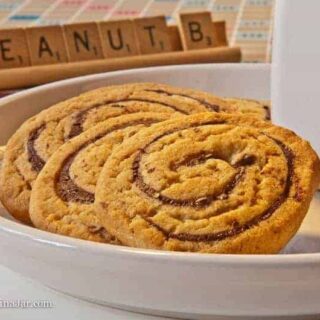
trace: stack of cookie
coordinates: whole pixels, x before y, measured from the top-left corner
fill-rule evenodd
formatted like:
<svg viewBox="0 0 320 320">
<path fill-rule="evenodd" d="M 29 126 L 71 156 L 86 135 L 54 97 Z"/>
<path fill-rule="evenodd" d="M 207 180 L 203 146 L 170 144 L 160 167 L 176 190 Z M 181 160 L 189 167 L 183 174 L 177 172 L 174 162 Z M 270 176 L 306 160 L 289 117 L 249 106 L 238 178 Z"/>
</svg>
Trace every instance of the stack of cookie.
<svg viewBox="0 0 320 320">
<path fill-rule="evenodd" d="M 309 144 L 288 130 L 274 126 L 268 121 L 270 113 L 266 105 L 252 100 L 224 99 L 196 90 L 175 88 L 167 85 L 141 83 L 102 88 L 63 102 L 45 110 L 25 122 L 10 139 L 5 149 L 0 181 L 0 197 L 4 206 L 16 219 L 41 229 L 60 234 L 93 241 L 139 247 L 183 251 L 226 253 L 276 253 L 285 245 L 298 229 L 307 211 L 314 191 L 320 179 L 319 160 Z"/>
</svg>

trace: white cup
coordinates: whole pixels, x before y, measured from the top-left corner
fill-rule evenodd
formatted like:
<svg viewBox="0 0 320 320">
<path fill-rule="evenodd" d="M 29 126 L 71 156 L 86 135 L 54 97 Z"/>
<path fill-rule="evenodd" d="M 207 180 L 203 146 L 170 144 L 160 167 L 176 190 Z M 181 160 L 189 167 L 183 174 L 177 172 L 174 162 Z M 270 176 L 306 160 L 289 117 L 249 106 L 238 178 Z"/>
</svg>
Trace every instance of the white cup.
<svg viewBox="0 0 320 320">
<path fill-rule="evenodd" d="M 272 71 L 272 82 L 271 86 L 272 98 L 272 118 L 274 123 L 290 128 L 303 137 L 311 142 L 312 146 L 320 156 L 320 39 L 320 21 L 319 17 L 320 9 L 320 0 L 277 0 L 275 11 L 275 24 L 273 44 Z"/>
</svg>

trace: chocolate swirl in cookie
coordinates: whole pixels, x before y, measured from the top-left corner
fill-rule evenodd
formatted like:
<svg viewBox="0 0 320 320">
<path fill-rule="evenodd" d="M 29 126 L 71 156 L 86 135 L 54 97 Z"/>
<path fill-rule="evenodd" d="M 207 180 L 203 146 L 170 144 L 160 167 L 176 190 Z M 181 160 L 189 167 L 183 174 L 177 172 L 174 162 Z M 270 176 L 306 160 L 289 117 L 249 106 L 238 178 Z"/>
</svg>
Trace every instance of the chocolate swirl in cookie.
<svg viewBox="0 0 320 320">
<path fill-rule="evenodd" d="M 203 242 L 212 241 L 220 241 L 239 234 L 257 225 L 261 222 L 269 218 L 287 199 L 292 182 L 293 168 L 293 159 L 292 151 L 280 141 L 273 139 L 274 143 L 278 143 L 287 159 L 288 173 L 284 190 L 280 197 L 276 200 L 266 209 L 259 215 L 251 219 L 242 225 L 240 225 L 236 222 L 234 223 L 232 228 L 214 233 L 209 233 L 198 235 L 187 233 L 171 233 L 158 225 L 150 219 L 145 220 L 162 232 L 168 238 L 173 238 L 185 241 Z M 240 173 L 225 187 L 223 194 L 215 199 L 226 199 L 228 195 L 240 180 Z M 213 201 L 213 197 L 208 197 L 202 202 L 206 204 Z M 181 203 L 176 200 L 171 200 L 171 205 L 181 205 Z M 189 205 L 198 206 L 197 200 L 194 200 L 194 204 L 189 202 Z M 161 198 L 159 200 L 164 202 Z"/>
<path fill-rule="evenodd" d="M 207 207 L 214 201 L 227 199 L 229 195 L 240 182 L 242 178 L 246 173 L 246 167 L 254 164 L 257 156 L 245 154 L 236 162 L 230 165 L 237 171 L 223 187 L 218 194 L 209 194 L 196 198 L 175 199 L 162 194 L 160 191 L 155 189 L 144 181 L 143 173 L 142 175 L 140 165 L 143 156 L 148 154 L 150 149 L 154 143 L 163 138 L 178 131 L 193 128 L 199 128 L 210 125 L 220 125 L 224 123 L 209 123 L 201 124 L 197 123 L 186 127 L 168 131 L 156 137 L 145 146 L 138 151 L 133 162 L 132 168 L 133 180 L 135 184 L 144 194 L 153 199 L 167 205 L 181 207 L 187 207 L 200 208 Z M 268 218 L 280 207 L 283 202 L 287 199 L 292 182 L 294 157 L 292 151 L 282 142 L 274 138 L 268 137 L 273 143 L 279 146 L 286 159 L 287 167 L 287 175 L 284 190 L 276 200 L 270 204 L 268 208 L 264 210 L 261 214 L 251 219 L 242 225 L 236 223 L 231 229 L 220 231 L 216 233 L 208 233 L 200 235 L 195 235 L 187 233 L 176 233 L 166 230 L 148 218 L 146 220 L 163 233 L 168 238 L 173 238 L 185 241 L 218 241 L 238 234 L 258 224 L 259 222 Z M 170 167 L 176 169 L 182 165 L 189 167 L 203 163 L 208 160 L 212 159 L 225 161 L 225 159 L 220 159 L 216 157 L 211 153 L 205 152 L 200 152 L 196 154 L 188 154 L 183 160 L 178 163 L 173 163 Z"/>
<path fill-rule="evenodd" d="M 271 111 L 269 106 L 267 105 L 263 105 L 263 107 L 265 111 L 265 120 L 266 120 L 270 121 L 271 119 Z"/>
<path fill-rule="evenodd" d="M 137 131 L 154 123 L 163 121 L 177 116 L 169 113 L 151 113 L 145 112 L 121 116 L 100 124 L 90 129 L 71 140 L 60 148 L 48 161 L 38 178 L 33 188 L 30 213 L 34 225 L 43 229 L 79 238 L 102 242 L 117 243 L 116 238 L 112 237 L 99 222 L 94 213 L 93 204 L 95 197 L 95 186 L 100 172 L 111 151 L 125 139 L 134 135 Z M 56 210 L 52 211 L 52 203 L 56 204 Z"/>
<path fill-rule="evenodd" d="M 306 211 L 305 201 L 310 201 L 306 185 L 307 180 L 312 193 L 317 174 L 312 179 L 309 172 L 297 168 L 301 162 L 301 150 L 309 155 L 308 166 L 313 167 L 318 161 L 312 150 L 300 139 L 292 133 L 253 118 L 218 114 L 201 114 L 185 117 L 178 121 L 172 120 L 145 130 L 126 142 L 112 154 L 102 171 L 97 188 L 95 204 L 102 223 L 110 233 L 115 235 L 126 245 L 177 250 L 216 252 L 253 251 L 265 250 L 255 243 L 248 241 L 242 248 L 238 241 L 244 241 L 248 235 L 255 238 L 273 233 L 277 239 L 274 244 L 270 244 L 269 252 L 282 246 L 299 224 Z M 278 222 L 289 218 L 292 214 L 299 218 L 285 226 L 283 235 L 275 234 Z"/>
<path fill-rule="evenodd" d="M 148 118 L 148 112 L 140 119 L 133 119 L 129 121 L 125 122 L 125 121 L 117 125 L 115 125 L 105 130 L 97 129 L 96 131 L 96 135 L 93 136 L 88 140 L 77 146 L 75 150 L 66 157 L 63 162 L 56 176 L 55 188 L 57 194 L 62 200 L 66 202 L 70 202 L 86 204 L 92 204 L 94 201 L 94 193 L 88 191 L 83 188 L 75 183 L 70 174 L 70 169 L 77 155 L 83 150 L 106 136 L 119 130 L 138 125 L 142 125 L 146 127 L 156 122 L 159 122 L 160 118 L 155 116 L 154 115 L 154 119 Z M 97 161 L 106 160 L 97 158 Z"/>
<path fill-rule="evenodd" d="M 43 167 L 45 163 L 45 161 L 41 158 L 37 152 L 35 145 L 35 144 L 37 140 L 40 136 L 41 132 L 43 132 L 45 128 L 45 124 L 42 124 L 42 125 L 35 129 L 31 131 L 29 137 L 27 141 L 27 147 L 28 159 L 32 167 L 36 172 L 40 172 Z"/>
<path fill-rule="evenodd" d="M 186 98 L 191 99 L 206 107 L 208 111 L 216 112 L 220 112 L 220 107 L 219 105 L 210 103 L 203 99 L 202 99 L 185 94 L 174 93 L 170 92 L 160 89 L 147 89 L 144 91 L 152 92 L 169 96 L 178 96 Z"/>
<path fill-rule="evenodd" d="M 126 108 L 127 107 L 121 103 L 130 102 L 137 102 L 153 104 L 158 104 L 165 107 L 172 109 L 173 111 L 181 113 L 185 115 L 189 113 L 178 107 L 168 103 L 163 102 L 159 100 L 155 100 L 143 98 L 128 98 L 124 99 L 111 101 L 105 101 L 102 103 L 97 104 L 90 107 L 77 113 L 74 117 L 73 123 L 67 139 L 70 139 L 80 134 L 83 130 L 82 126 L 89 112 L 110 105 L 112 106 L 115 105 L 118 107 Z M 143 91 L 156 93 L 160 95 L 173 96 L 182 97 L 187 98 L 196 102 L 205 107 L 209 111 L 216 112 L 220 112 L 220 108 L 218 105 L 210 103 L 207 101 L 190 95 L 179 93 L 173 93 L 165 90 L 157 89 L 146 89 Z"/>
<path fill-rule="evenodd" d="M 84 110 L 82 110 L 74 115 L 73 123 L 72 123 L 70 131 L 68 135 L 68 140 L 82 133 L 83 131 L 83 124 L 89 112 L 96 110 L 100 108 L 108 106 L 112 107 L 123 108 L 125 113 L 131 113 L 126 110 L 126 106 L 122 103 L 129 102 L 137 102 L 153 104 L 158 104 L 165 107 L 172 109 L 172 111 L 178 112 L 183 114 L 187 114 L 185 111 L 181 110 L 173 105 L 159 101 L 147 99 L 129 98 L 125 99 L 108 101 L 94 105 Z"/>
<path fill-rule="evenodd" d="M 188 114 L 186 111 L 172 104 L 153 99 L 141 98 L 125 98 L 127 99 L 111 100 L 107 100 L 93 105 L 77 112 L 72 117 L 72 124 L 66 140 L 76 137 L 84 131 L 83 125 L 89 113 L 93 111 L 108 107 L 113 108 L 119 108 L 123 109 L 122 114 L 127 114 L 132 112 L 127 109 L 126 103 L 135 102 L 152 105 L 159 105 L 169 109 L 173 112 L 178 112 L 182 114 Z M 46 161 L 37 153 L 35 146 L 37 140 L 45 129 L 45 124 L 43 124 L 32 131 L 29 136 L 27 143 L 28 158 L 32 167 L 36 172 L 40 172 Z M 161 90 L 151 90 L 146 89 L 145 91 L 153 92 L 162 95 L 183 97 L 194 101 L 205 107 L 208 111 L 219 112 L 220 108 L 218 105 L 209 103 L 203 99 L 197 98 L 187 94 L 171 93 L 169 91 Z"/>
</svg>

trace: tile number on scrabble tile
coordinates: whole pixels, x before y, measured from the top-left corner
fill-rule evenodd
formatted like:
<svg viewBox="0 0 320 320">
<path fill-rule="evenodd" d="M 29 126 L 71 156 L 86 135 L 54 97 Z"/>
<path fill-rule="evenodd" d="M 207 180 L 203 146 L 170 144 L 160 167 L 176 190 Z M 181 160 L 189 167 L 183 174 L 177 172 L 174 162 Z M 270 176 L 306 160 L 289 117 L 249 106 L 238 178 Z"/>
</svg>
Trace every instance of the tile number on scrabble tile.
<svg viewBox="0 0 320 320">
<path fill-rule="evenodd" d="M 119 20 L 115 21 L 107 21 L 98 23 L 103 53 L 106 58 L 111 57 L 123 57 L 127 56 L 138 55 L 139 51 L 135 33 L 134 28 L 133 22 L 129 20 Z"/>
<path fill-rule="evenodd" d="M 29 56 L 26 38 L 25 33 L 23 29 L 5 29 L 0 31 L 0 68 L 7 68 L 28 66 L 30 64 L 29 60 Z"/>
<path fill-rule="evenodd" d="M 48 26 L 46 27 L 31 27 L 26 29 L 27 40 L 29 48 L 31 63 L 33 65 L 40 65 L 47 64 L 62 63 L 67 62 L 67 53 L 63 33 L 61 26 Z"/>
<path fill-rule="evenodd" d="M 199 13 L 186 13 L 180 14 L 179 19 L 179 25 L 182 39 L 182 43 L 184 50 L 195 49 L 201 49 L 213 47 L 217 45 L 216 40 L 215 30 L 211 18 L 211 14 L 208 12 L 201 12 Z"/>
<path fill-rule="evenodd" d="M 81 23 L 65 25 L 64 27 L 67 45 L 69 57 L 69 61 L 76 61 L 89 60 L 102 59 L 103 57 L 100 39 L 97 24 L 93 22 L 91 23 Z"/>
<path fill-rule="evenodd" d="M 139 49 L 141 54 L 148 54 L 166 52 L 173 50 L 172 46 L 171 39 L 168 28 L 166 24 L 165 16 L 157 16 L 159 17 L 145 18 L 138 18 L 134 20 L 135 29 L 137 38 L 139 45 Z"/>
</svg>

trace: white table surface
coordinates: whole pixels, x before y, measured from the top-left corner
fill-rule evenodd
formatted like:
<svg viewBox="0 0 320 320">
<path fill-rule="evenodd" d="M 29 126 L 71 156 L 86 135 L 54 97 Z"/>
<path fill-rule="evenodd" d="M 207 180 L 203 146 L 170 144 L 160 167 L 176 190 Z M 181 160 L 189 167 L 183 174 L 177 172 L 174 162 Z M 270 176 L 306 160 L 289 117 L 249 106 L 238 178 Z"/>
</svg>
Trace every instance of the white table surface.
<svg viewBox="0 0 320 320">
<path fill-rule="evenodd" d="M 148 320 L 165 319 L 152 316 L 137 314 L 97 305 L 87 302 L 56 292 L 37 283 L 21 276 L 0 265 L 0 300 L 7 300 L 11 301 L 16 299 L 33 301 L 40 300 L 48 300 L 53 304 L 53 308 L 43 309 L 22 309 L 0 308 L 0 320 L 49 320 L 66 319 L 71 320 L 75 319 L 80 320 L 139 320 Z"/>
</svg>

